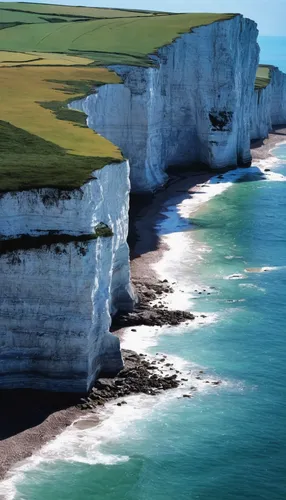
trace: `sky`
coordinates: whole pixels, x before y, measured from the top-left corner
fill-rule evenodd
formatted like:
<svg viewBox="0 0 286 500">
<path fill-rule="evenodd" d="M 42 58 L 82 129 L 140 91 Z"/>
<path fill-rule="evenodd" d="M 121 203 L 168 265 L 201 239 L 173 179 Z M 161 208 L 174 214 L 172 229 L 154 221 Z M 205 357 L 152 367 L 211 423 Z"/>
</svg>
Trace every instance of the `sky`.
<svg viewBox="0 0 286 500">
<path fill-rule="evenodd" d="M 269 36 L 286 36 L 286 0 L 54 0 L 44 0 L 43 2 L 36 0 L 29 0 L 39 3 L 61 4 L 74 5 L 84 5 L 98 7 L 105 7 L 135 9 L 158 10 L 176 12 L 232 12 L 239 13 L 256 21 L 259 29 L 260 35 Z"/>
</svg>

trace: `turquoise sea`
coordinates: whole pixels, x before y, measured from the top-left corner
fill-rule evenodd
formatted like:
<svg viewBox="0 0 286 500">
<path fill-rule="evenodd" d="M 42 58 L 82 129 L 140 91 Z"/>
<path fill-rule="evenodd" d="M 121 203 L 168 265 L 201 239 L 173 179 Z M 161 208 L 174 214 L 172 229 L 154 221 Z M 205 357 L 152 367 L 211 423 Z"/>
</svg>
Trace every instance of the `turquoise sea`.
<svg viewBox="0 0 286 500">
<path fill-rule="evenodd" d="M 134 397 L 123 407 L 111 407 L 106 410 L 106 418 L 100 426 L 83 431 L 65 433 L 16 473 L 6 485 L 12 499 L 21 500 L 286 500 L 286 492 L 286 253 L 286 144 L 275 150 L 281 161 L 264 176 L 254 167 L 236 182 L 230 183 L 231 175 L 198 193 L 203 199 L 207 190 L 221 189 L 221 193 L 211 198 L 193 213 L 192 204 L 185 203 L 183 214 L 170 205 L 166 219 L 160 229 L 162 233 L 178 231 L 173 240 L 173 250 L 177 241 L 177 253 L 171 251 L 165 266 L 180 284 L 179 300 L 186 300 L 191 310 L 207 316 L 206 322 L 190 327 L 181 327 L 142 333 L 141 345 L 151 353 L 164 352 L 174 357 L 175 362 L 191 375 L 202 368 L 209 377 L 222 380 L 222 384 L 213 388 L 201 383 L 191 399 L 166 394 L 157 400 Z"/>
</svg>

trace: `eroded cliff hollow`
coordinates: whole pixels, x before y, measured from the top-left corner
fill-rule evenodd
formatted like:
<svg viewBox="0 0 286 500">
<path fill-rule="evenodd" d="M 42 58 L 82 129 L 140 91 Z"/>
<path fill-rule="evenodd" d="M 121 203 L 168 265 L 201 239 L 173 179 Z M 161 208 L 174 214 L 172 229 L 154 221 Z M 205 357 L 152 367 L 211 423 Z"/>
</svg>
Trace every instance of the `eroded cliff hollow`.
<svg viewBox="0 0 286 500">
<path fill-rule="evenodd" d="M 251 159 L 250 148 L 250 116 L 256 70 L 258 64 L 259 50 L 257 43 L 257 28 L 255 22 L 238 15 L 231 19 L 192 29 L 192 33 L 183 34 L 172 43 L 159 49 L 153 57 L 156 67 L 148 68 L 129 66 L 118 66 L 112 67 L 122 78 L 124 84 L 114 85 L 110 84 L 102 86 L 93 94 L 80 101 L 72 102 L 71 107 L 85 112 L 88 116 L 87 123 L 89 127 L 95 130 L 121 148 L 131 167 L 131 183 L 133 191 L 148 191 L 156 188 L 166 180 L 166 170 L 168 166 L 202 163 L 216 169 L 249 163 Z"/>
<path fill-rule="evenodd" d="M 27 387 L 65 391 L 87 391 L 97 375 L 102 370 L 107 373 L 117 372 L 122 366 L 119 342 L 109 331 L 111 320 L 110 314 L 121 308 L 125 310 L 132 308 L 134 299 L 133 291 L 130 284 L 129 251 L 126 241 L 128 230 L 129 186 L 129 162 L 108 165 L 94 173 L 94 178 L 77 191 L 60 191 L 53 189 L 43 189 L 2 194 L 0 198 L 0 225 L 1 229 L 0 258 L 1 299 L 0 306 L 0 388 Z"/>
</svg>

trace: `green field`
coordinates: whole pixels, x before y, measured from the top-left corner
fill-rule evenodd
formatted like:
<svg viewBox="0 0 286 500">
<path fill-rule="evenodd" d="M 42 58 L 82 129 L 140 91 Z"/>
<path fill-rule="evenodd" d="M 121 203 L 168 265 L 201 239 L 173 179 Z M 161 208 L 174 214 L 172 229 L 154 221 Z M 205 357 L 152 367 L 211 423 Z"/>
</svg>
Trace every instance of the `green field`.
<svg viewBox="0 0 286 500">
<path fill-rule="evenodd" d="M 0 9 L 0 22 L 3 23 L 38 23 L 43 22 L 43 21 L 39 15 L 35 14 L 28 13 L 22 12 L 13 12 L 8 10 Z"/>
<path fill-rule="evenodd" d="M 53 66 L 57 65 L 62 66 L 82 66 L 91 65 L 91 59 L 87 58 L 64 54 L 56 53 L 27 52 L 18 52 L 0 51 L 0 67 L 4 67 L 29 66 L 37 66 L 39 65 L 44 66 L 49 65 Z"/>
<path fill-rule="evenodd" d="M 35 11 L 15 10 L 9 7 L 11 4 L 4 3 L 0 2 L 0 28 L 1 30 L 1 25 L 18 24 L 41 23 L 50 22 L 70 22 L 71 20 L 76 21 L 85 19 L 81 16 L 72 16 L 58 15 Z"/>
<path fill-rule="evenodd" d="M 131 11 L 123 9 L 114 9 L 90 7 L 69 6 L 63 5 L 53 5 L 42 3 L 41 4 L 35 3 L 2 2 L 1 3 L 1 8 L 14 11 L 25 12 L 30 12 L 41 15 L 46 14 L 52 15 L 69 16 L 89 18 L 135 17 L 138 16 L 151 16 L 155 14 L 162 15 L 161 11 L 157 13 L 155 12 L 137 10 Z"/>
<path fill-rule="evenodd" d="M 154 54 L 158 48 L 170 43 L 183 33 L 189 32 L 196 27 L 232 18 L 235 14 L 175 14 L 82 7 L 71 7 L 41 4 L 5 2 L 0 4 L 0 86 L 1 90 L 0 113 L 0 192 L 49 186 L 68 189 L 78 188 L 90 178 L 91 172 L 109 163 L 122 161 L 122 154 L 112 143 L 86 127 L 84 114 L 67 109 L 68 102 L 94 91 L 95 84 L 120 83 L 116 74 L 104 67 L 115 63 L 147 66 L 154 64 L 148 54 Z"/>
<path fill-rule="evenodd" d="M 114 63 L 127 63 L 131 56 L 139 64 L 151 65 L 152 61 L 147 55 L 155 52 L 157 48 L 169 43 L 181 34 L 189 31 L 193 28 L 200 25 L 206 25 L 221 19 L 229 19 L 234 15 L 200 14 L 178 14 L 176 15 L 141 17 L 135 18 L 95 20 L 83 22 L 69 23 L 49 23 L 17 26 L 0 31 L 0 50 L 54 52 L 61 52 L 82 55 L 88 53 L 90 57 L 94 57 L 99 65 L 112 64 L 112 53 L 116 56 Z"/>
</svg>

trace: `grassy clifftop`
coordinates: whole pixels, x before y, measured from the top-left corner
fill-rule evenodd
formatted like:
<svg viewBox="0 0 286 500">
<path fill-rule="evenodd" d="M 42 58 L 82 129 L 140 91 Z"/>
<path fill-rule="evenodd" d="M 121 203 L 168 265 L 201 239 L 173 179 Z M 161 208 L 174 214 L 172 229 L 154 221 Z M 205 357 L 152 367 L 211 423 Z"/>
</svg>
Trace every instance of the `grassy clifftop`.
<svg viewBox="0 0 286 500">
<path fill-rule="evenodd" d="M 270 65 L 259 65 L 258 69 L 257 69 L 255 85 L 255 90 L 260 90 L 267 87 L 269 84 L 271 80 L 271 69 L 274 67 Z"/>
<path fill-rule="evenodd" d="M 158 48 L 169 43 L 181 34 L 200 26 L 233 18 L 234 14 L 177 14 L 80 7 L 71 7 L 42 4 L 5 2 L 0 4 L 0 87 L 1 91 L 0 112 L 0 191 L 20 190 L 50 186 L 68 189 L 79 187 L 88 180 L 92 171 L 108 163 L 122 161 L 122 155 L 116 146 L 86 127 L 84 114 L 66 109 L 67 102 L 93 91 L 95 84 L 120 82 L 116 74 L 107 70 L 104 66 L 115 63 L 147 66 L 153 64 L 148 54 L 155 53 Z"/>
<path fill-rule="evenodd" d="M 54 52 L 77 55 L 86 55 L 98 65 L 113 64 L 111 63 L 151 65 L 153 61 L 147 56 L 158 48 L 168 43 L 181 34 L 189 31 L 193 28 L 233 17 L 235 15 L 207 14 L 171 14 L 167 15 L 152 15 L 135 17 L 100 19 L 75 22 L 60 22 L 24 24 L 0 31 L 0 50 Z"/>
</svg>

